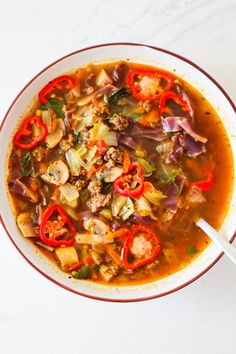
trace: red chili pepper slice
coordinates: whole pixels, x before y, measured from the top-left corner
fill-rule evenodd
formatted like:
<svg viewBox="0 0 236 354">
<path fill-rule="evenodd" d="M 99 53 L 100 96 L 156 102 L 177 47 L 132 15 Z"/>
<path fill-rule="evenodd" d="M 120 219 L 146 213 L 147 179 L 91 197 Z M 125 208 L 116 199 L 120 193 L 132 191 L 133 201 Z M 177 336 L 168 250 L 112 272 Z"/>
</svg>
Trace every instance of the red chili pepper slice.
<svg viewBox="0 0 236 354">
<path fill-rule="evenodd" d="M 129 165 L 128 172 L 125 174 L 123 174 L 114 181 L 114 189 L 117 194 L 135 199 L 140 197 L 143 193 L 144 189 L 144 180 L 143 176 L 142 167 L 138 162 L 134 162 Z M 137 187 L 134 187 L 134 189 L 130 189 L 129 187 L 132 182 L 136 182 L 138 183 Z M 133 175 L 132 176 L 132 172 L 136 172 L 135 171 L 137 172 Z"/>
<path fill-rule="evenodd" d="M 55 204 L 48 207 L 44 213 L 43 216 L 39 231 L 41 241 L 48 245 L 55 247 L 72 245 L 74 243 L 74 239 L 76 232 L 76 230 L 71 220 L 67 214 L 61 206 Z M 53 216 L 53 220 L 49 219 Z M 56 220 L 55 215 L 57 215 Z"/>
<path fill-rule="evenodd" d="M 58 77 L 51 81 L 41 90 L 39 94 L 39 98 L 42 104 L 46 104 L 47 101 L 51 93 L 56 89 L 57 89 L 61 90 L 63 87 L 62 83 L 65 83 L 65 85 L 64 85 L 67 89 L 71 89 L 75 86 L 75 82 L 73 78 L 69 76 L 65 75 Z"/>
<path fill-rule="evenodd" d="M 167 73 L 160 71 L 150 70 L 140 69 L 136 69 L 138 70 L 133 70 L 129 71 L 127 78 L 127 84 L 130 89 L 133 96 L 138 100 L 143 100 L 141 101 L 150 100 L 156 100 L 162 95 L 164 91 L 169 90 L 174 86 L 174 81 L 171 75 Z M 158 80 L 157 84 L 158 88 L 158 92 L 155 92 L 151 94 L 145 95 L 142 90 L 142 88 L 140 85 L 140 81 L 145 77 L 147 77 L 155 80 L 156 79 Z M 164 87 L 161 87 L 162 80 L 163 81 L 165 81 Z"/>
<path fill-rule="evenodd" d="M 48 133 L 47 127 L 41 119 L 40 117 L 36 116 L 30 116 L 24 120 L 20 129 L 16 134 L 14 137 L 13 142 L 14 144 L 22 149 L 27 150 L 32 148 L 36 146 L 45 139 Z M 28 138 L 33 135 L 32 129 L 30 129 L 35 123 L 39 129 L 40 127 L 41 131 L 41 135 L 39 136 L 32 137 L 32 141 L 28 143 L 23 143 L 22 140 L 24 138 Z"/>
<path fill-rule="evenodd" d="M 207 179 L 202 181 L 194 182 L 190 184 L 190 188 L 195 187 L 197 187 L 202 190 L 206 191 L 210 190 L 213 186 L 214 182 L 214 177 L 212 172 L 210 171 L 208 172 L 207 173 Z"/>
<path fill-rule="evenodd" d="M 96 152 L 96 153 L 98 156 L 102 156 L 105 155 L 107 148 L 106 150 L 106 145 L 104 141 L 105 140 L 98 140 L 96 143 L 97 148 L 98 148 Z"/>
<path fill-rule="evenodd" d="M 159 105 L 159 109 L 161 114 L 164 112 L 169 112 L 170 110 L 170 108 L 166 106 L 166 102 L 171 99 L 177 103 L 181 108 L 184 111 L 189 111 L 189 106 L 187 102 L 182 99 L 179 95 L 172 91 L 166 91 L 160 99 Z"/>
<path fill-rule="evenodd" d="M 150 263 L 156 259 L 161 249 L 161 244 L 160 239 L 156 233 L 149 227 L 145 225 L 140 224 L 132 227 L 127 238 L 124 243 L 122 250 L 122 262 L 125 269 L 132 271 L 140 267 Z M 152 248 L 148 250 L 148 252 L 140 258 L 135 258 L 133 262 L 130 262 L 130 258 L 132 258 L 132 253 L 131 251 L 135 237 L 139 237 L 140 233 L 145 239 L 151 243 Z"/>
</svg>

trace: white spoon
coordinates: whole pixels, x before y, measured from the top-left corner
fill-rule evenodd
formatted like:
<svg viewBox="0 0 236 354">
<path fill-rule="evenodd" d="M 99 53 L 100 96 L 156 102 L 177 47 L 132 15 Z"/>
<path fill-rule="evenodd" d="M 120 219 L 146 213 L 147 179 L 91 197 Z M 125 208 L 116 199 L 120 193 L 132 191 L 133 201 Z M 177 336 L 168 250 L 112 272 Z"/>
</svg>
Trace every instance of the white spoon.
<svg viewBox="0 0 236 354">
<path fill-rule="evenodd" d="M 199 219 L 196 223 L 196 225 L 200 227 L 224 252 L 236 265 L 236 248 L 233 247 L 228 241 L 228 240 L 221 235 L 213 228 L 203 219 Z"/>
</svg>

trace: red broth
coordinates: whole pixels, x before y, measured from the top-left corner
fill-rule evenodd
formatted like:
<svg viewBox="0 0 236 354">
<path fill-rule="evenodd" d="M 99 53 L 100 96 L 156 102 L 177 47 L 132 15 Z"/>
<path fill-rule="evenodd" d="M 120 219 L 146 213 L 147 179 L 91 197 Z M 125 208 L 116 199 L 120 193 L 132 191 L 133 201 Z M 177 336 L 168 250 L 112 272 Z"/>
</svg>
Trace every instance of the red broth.
<svg viewBox="0 0 236 354">
<path fill-rule="evenodd" d="M 195 226 L 197 217 L 204 217 L 214 228 L 219 228 L 227 212 L 231 198 L 233 181 L 233 160 L 229 140 L 219 117 L 205 97 L 179 77 L 148 66 L 127 62 L 118 62 L 99 66 L 88 65 L 46 86 L 39 94 L 39 99 L 26 117 L 37 116 L 20 126 L 13 140 L 13 146 L 9 161 L 8 174 L 8 186 L 16 215 L 16 221 L 24 237 L 29 237 L 38 248 L 72 278 L 116 284 L 126 284 L 145 283 L 165 277 L 185 267 L 201 254 L 210 242 L 207 236 Z M 45 126 L 47 131 L 46 138 L 43 133 Z"/>
</svg>

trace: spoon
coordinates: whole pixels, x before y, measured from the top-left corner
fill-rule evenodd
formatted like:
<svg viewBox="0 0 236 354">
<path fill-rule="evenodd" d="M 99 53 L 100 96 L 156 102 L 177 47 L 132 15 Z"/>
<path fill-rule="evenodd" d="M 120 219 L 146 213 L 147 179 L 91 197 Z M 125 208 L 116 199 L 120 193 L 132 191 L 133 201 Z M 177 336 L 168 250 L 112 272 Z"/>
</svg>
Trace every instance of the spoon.
<svg viewBox="0 0 236 354">
<path fill-rule="evenodd" d="M 210 225 L 203 219 L 200 218 L 196 223 L 196 225 L 200 227 L 224 252 L 236 265 L 236 248 L 233 247 L 228 241 L 228 240 L 221 235 Z"/>
</svg>

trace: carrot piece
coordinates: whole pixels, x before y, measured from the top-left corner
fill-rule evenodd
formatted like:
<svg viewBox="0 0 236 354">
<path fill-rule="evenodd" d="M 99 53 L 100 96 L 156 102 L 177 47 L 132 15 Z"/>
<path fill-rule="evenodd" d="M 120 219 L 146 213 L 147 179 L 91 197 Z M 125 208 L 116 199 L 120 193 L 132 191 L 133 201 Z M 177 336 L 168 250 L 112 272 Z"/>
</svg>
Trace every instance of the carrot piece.
<svg viewBox="0 0 236 354">
<path fill-rule="evenodd" d="M 20 158 L 22 155 L 22 151 L 20 149 L 16 149 L 15 151 L 16 155 Z"/>
<path fill-rule="evenodd" d="M 46 171 L 47 167 L 46 163 L 42 162 L 39 164 L 40 172 L 43 173 Z"/>
<path fill-rule="evenodd" d="M 159 112 L 156 110 L 155 109 L 151 110 L 145 117 L 145 120 L 151 123 L 157 123 L 159 120 Z"/>
<path fill-rule="evenodd" d="M 130 163 L 131 163 L 129 154 L 125 149 L 124 153 L 123 164 L 123 173 L 127 173 L 129 169 Z"/>
<path fill-rule="evenodd" d="M 144 193 L 149 192 L 154 192 L 155 190 L 155 188 L 151 182 L 145 181 L 144 184 Z"/>
<path fill-rule="evenodd" d="M 121 237 L 119 238 L 124 238 L 127 234 L 128 233 L 128 229 L 126 228 L 121 228 L 117 230 L 113 232 L 112 231 L 112 235 L 113 239 L 117 238 Z"/>
<path fill-rule="evenodd" d="M 93 165 L 92 165 L 87 174 L 87 180 L 88 180 L 93 176 L 96 171 L 97 173 L 97 170 L 95 166 Z"/>
<path fill-rule="evenodd" d="M 83 260 L 72 265 L 69 269 L 70 272 L 78 269 L 83 265 L 86 264 L 91 264 L 93 263 L 93 259 L 92 257 L 88 257 Z"/>
<path fill-rule="evenodd" d="M 52 123 L 52 125 L 51 129 L 52 133 L 55 131 L 57 126 L 58 122 L 55 118 Z"/>
<path fill-rule="evenodd" d="M 122 262 L 120 256 L 116 251 L 112 245 L 105 245 L 105 250 L 110 257 L 120 266 L 122 267 Z"/>
<path fill-rule="evenodd" d="M 31 190 L 34 192 L 38 191 L 38 185 L 34 180 L 31 184 Z"/>
<path fill-rule="evenodd" d="M 60 192 L 59 188 L 55 188 L 54 192 L 53 193 L 53 198 L 54 196 L 57 200 L 58 196 L 59 198 Z"/>
<path fill-rule="evenodd" d="M 150 123 L 144 118 L 142 118 L 138 120 L 138 123 L 142 124 L 144 126 L 150 126 Z"/>
</svg>

